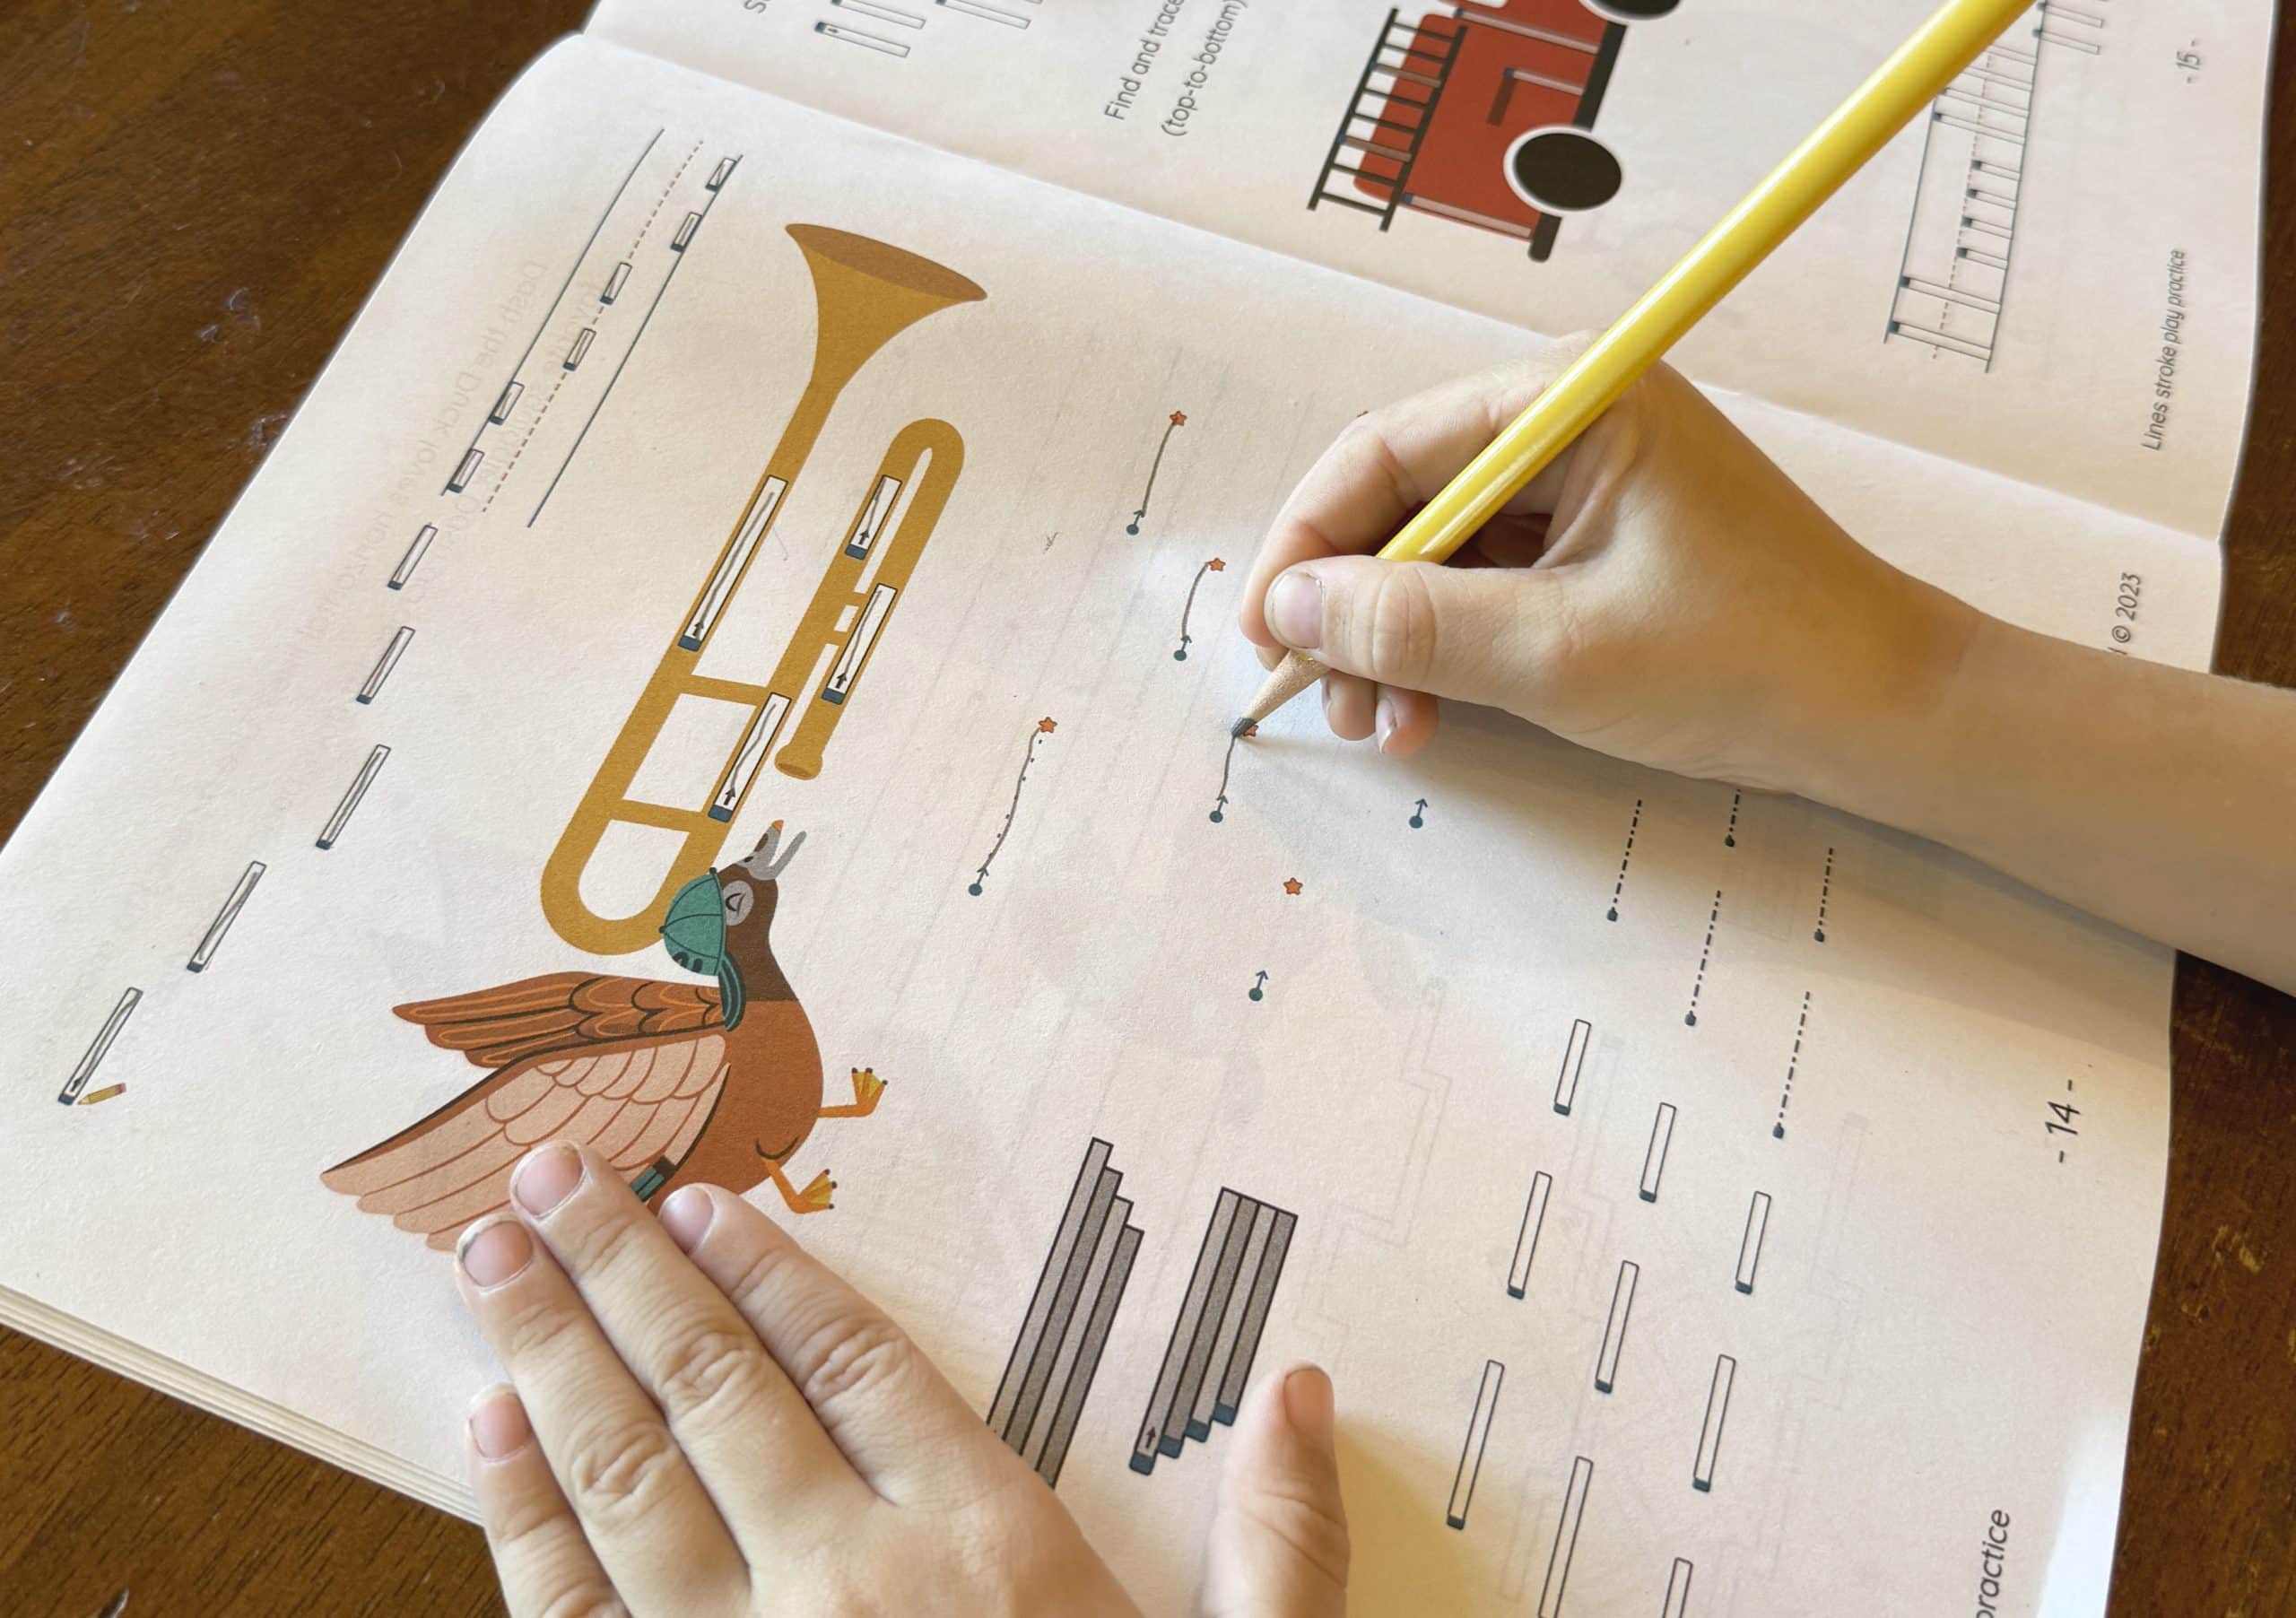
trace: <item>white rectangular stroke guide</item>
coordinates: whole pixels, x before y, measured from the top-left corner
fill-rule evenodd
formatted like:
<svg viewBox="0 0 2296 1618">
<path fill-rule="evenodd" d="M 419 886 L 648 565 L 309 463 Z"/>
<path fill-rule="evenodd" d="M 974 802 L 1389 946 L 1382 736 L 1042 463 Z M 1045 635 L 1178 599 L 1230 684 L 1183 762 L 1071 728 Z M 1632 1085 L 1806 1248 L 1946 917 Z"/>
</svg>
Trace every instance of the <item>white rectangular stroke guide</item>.
<svg viewBox="0 0 2296 1618">
<path fill-rule="evenodd" d="M 0 1013 L 0 1318 L 457 1511 L 461 1394 L 492 1374 L 439 1251 L 535 1138 L 588 1139 L 649 1196 L 695 1177 L 734 1182 L 898 1316 L 1154 1611 L 1185 1605 L 1237 1400 L 1255 1375 L 1306 1356 L 1335 1374 L 1361 1612 L 2097 1614 L 2102 1610 L 2167 1154 L 2170 953 L 1929 846 L 1813 805 L 1631 769 L 1466 709 L 1407 763 L 1332 742 L 1303 702 L 1231 747 L 1227 728 L 1261 673 L 1231 622 L 1254 545 L 1292 483 L 1360 411 L 1613 316 L 1921 19 L 1923 4 L 1530 0 L 1431 7 L 1265 0 L 605 0 L 590 29 L 535 63 L 470 143 L 291 426 L 0 859 L 0 963 L 22 988 Z M 2268 7 L 2073 0 L 2036 8 L 1684 345 L 1683 368 L 1863 543 L 1990 611 L 2080 642 L 2205 667 L 2252 346 Z"/>
</svg>

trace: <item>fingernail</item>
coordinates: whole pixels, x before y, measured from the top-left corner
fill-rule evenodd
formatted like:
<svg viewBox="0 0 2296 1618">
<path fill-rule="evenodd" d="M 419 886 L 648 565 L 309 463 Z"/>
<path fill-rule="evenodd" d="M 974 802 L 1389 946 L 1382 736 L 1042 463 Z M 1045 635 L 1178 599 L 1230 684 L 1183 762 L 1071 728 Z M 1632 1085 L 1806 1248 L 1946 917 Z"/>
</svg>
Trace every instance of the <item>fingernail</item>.
<svg viewBox="0 0 2296 1618">
<path fill-rule="evenodd" d="M 1375 733 L 1377 748 L 1384 753 L 1387 751 L 1389 740 L 1398 723 L 1394 704 L 1389 698 L 1383 696 L 1378 701 L 1375 713 Z"/>
<path fill-rule="evenodd" d="M 526 1268 L 533 1256 L 533 1240 L 528 1232 L 513 1219 L 498 1219 L 494 1222 L 473 1228 L 461 1239 L 457 1259 L 474 1284 L 482 1289 L 491 1289 L 515 1277 Z"/>
<path fill-rule="evenodd" d="M 483 1390 L 473 1402 L 466 1421 L 473 1446 L 483 1459 L 498 1462 L 518 1452 L 533 1440 L 533 1431 L 523 1405 L 514 1390 L 503 1384 Z"/>
<path fill-rule="evenodd" d="M 523 1160 L 513 1176 L 512 1193 L 520 1206 L 536 1216 L 546 1215 L 565 1201 L 581 1182 L 584 1171 L 582 1161 L 573 1146 L 555 1142 L 536 1150 Z"/>
<path fill-rule="evenodd" d="M 661 1224 L 682 1251 L 691 1254 L 703 1240 L 714 1218 L 714 1202 L 700 1186 L 686 1186 L 677 1190 L 663 1204 L 658 1217 Z"/>
<path fill-rule="evenodd" d="M 1268 591 L 1264 610 L 1269 629 L 1279 640 L 1294 648 L 1313 650 L 1319 645 L 1323 618 L 1323 591 L 1319 579 L 1310 572 L 1296 570 L 1278 577 Z"/>
<path fill-rule="evenodd" d="M 1315 1366 L 1303 1366 L 1288 1372 L 1283 1387 L 1287 1419 L 1301 1435 L 1320 1447 L 1328 1447 L 1333 1440 L 1335 1421 L 1334 1387 L 1328 1377 Z"/>
</svg>

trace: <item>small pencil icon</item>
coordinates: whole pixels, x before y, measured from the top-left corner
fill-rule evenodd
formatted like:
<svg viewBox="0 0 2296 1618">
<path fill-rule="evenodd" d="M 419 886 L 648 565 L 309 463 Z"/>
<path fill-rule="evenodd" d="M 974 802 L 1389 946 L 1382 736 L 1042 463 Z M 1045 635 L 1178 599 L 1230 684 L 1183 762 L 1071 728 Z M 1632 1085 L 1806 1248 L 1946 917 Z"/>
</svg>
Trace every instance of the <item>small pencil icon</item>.
<svg viewBox="0 0 2296 1618">
<path fill-rule="evenodd" d="M 124 1083 L 119 1083 L 89 1092 L 79 1098 L 77 1105 L 89 1106 L 107 1100 L 123 1093 L 128 1086 Z"/>
</svg>

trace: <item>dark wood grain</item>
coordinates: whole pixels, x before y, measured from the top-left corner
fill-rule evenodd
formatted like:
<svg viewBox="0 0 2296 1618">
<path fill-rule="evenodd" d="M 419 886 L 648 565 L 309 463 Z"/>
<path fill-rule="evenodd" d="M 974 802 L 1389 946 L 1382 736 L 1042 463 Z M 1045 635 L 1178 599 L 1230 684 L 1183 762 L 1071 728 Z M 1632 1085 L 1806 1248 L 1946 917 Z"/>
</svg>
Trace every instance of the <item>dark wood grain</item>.
<svg viewBox="0 0 2296 1618">
<path fill-rule="evenodd" d="M 0 5 L 0 836 L 13 829 L 295 407 L 456 152 L 503 88 L 554 37 L 581 25 L 587 0 L 491 0 L 483 7 L 428 0 L 317 5 L 278 0 L 151 0 L 81 4 Z M 129 1618 L 500 1613 L 483 1540 L 466 1525 L 25 1339 L 0 1332 L 0 1614 L 91 1618 L 124 1588 Z"/>
<path fill-rule="evenodd" d="M 2166 1205 L 2130 1436 L 2113 1589 L 2113 1618 L 2187 1614 L 2259 1618 L 2296 1613 L 2296 1001 L 2205 961 L 2179 957 L 2175 996 L 2171 1148 Z M 2296 687 L 2296 392 L 2288 384 L 2296 375 L 2296 42 L 2284 18 L 2275 39 L 2261 270 L 2262 320 L 2248 434 L 2227 536 L 2227 585 L 2214 666 L 2220 674 Z"/>
<path fill-rule="evenodd" d="M 482 9 L 426 0 L 323 7 L 255 0 L 114 0 L 102 5 L 23 3 L 0 13 L 0 836 L 14 826 L 274 437 L 456 152 L 504 85 L 554 36 L 580 24 L 587 0 L 495 0 Z M 2167 1210 L 2132 1428 L 2112 1610 L 2115 1618 L 2296 1612 L 2296 1002 L 2189 961 L 2178 972 L 2173 1141 Z M 126 1589 L 134 1614 L 484 1613 L 499 1610 L 481 1541 L 468 1527 L 16 1335 L 0 1332 L 0 1611 L 81 1618 Z M 2286 29 L 2277 57 L 2259 387 L 2235 512 L 2219 668 L 2239 676 L 2296 685 L 2296 109 Z"/>
</svg>

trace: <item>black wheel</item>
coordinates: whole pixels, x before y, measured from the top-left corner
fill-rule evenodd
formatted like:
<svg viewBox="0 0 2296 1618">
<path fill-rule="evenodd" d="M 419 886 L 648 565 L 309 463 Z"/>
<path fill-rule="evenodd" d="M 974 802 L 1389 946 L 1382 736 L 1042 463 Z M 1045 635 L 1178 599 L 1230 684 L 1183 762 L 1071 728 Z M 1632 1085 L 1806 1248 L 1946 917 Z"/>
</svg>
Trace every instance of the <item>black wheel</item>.
<svg viewBox="0 0 2296 1618">
<path fill-rule="evenodd" d="M 1615 197 L 1623 178 L 1618 159 L 1596 138 L 1576 128 L 1553 128 L 1531 132 L 1517 142 L 1507 156 L 1508 174 L 1515 188 L 1536 207 L 1552 213 L 1578 213 L 1598 208 Z"/>
<path fill-rule="evenodd" d="M 1654 20 L 1667 15 L 1676 9 L 1679 0 L 1590 0 L 1590 9 L 1621 21 L 1630 22 Z"/>
</svg>

